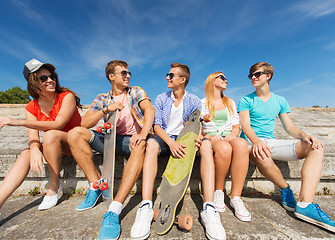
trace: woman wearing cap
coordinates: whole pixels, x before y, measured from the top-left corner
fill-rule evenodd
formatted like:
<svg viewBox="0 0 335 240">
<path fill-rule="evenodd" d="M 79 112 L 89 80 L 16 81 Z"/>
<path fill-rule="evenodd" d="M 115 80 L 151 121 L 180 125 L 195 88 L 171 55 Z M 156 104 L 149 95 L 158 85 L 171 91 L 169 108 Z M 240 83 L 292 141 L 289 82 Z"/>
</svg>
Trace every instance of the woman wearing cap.
<svg viewBox="0 0 335 240">
<path fill-rule="evenodd" d="M 210 141 L 203 141 L 202 145 L 200 149 L 201 158 L 207 159 L 210 158 L 214 160 L 215 168 L 215 182 L 214 203 L 217 211 L 221 212 L 225 211 L 224 195 L 223 190 L 225 178 L 230 166 L 230 171 L 232 182 L 232 189 L 230 205 L 235 211 L 235 216 L 243 221 L 251 221 L 251 216 L 245 207 L 240 197 L 242 191 L 249 165 L 249 159 L 248 146 L 246 141 L 239 137 L 240 133 L 239 118 L 236 110 L 236 106 L 234 101 L 223 94 L 227 87 L 228 81 L 222 72 L 216 72 L 208 75 L 205 85 L 206 98 L 201 100 L 202 104 L 203 124 L 203 132 L 204 138 Z"/>
<path fill-rule="evenodd" d="M 43 164 L 47 164 L 50 175 L 49 185 L 46 195 L 43 200 L 38 209 L 43 210 L 54 207 L 57 203 L 62 187 L 59 181 L 59 176 L 61 161 L 63 155 L 71 155 L 67 140 L 67 131 L 81 124 L 81 117 L 78 111 L 78 107 L 81 109 L 80 100 L 76 94 L 72 91 L 59 85 L 58 76 L 53 65 L 48 63 L 42 63 L 35 59 L 33 59 L 26 63 L 23 72 L 24 76 L 27 81 L 27 87 L 29 94 L 35 99 L 27 104 L 25 111 L 26 119 L 20 120 L 7 117 L 0 119 L 0 129 L 5 125 L 16 126 L 24 126 L 28 128 L 28 142 L 29 148 L 24 150 L 20 155 L 0 186 L 0 209 L 8 198 L 21 184 L 31 169 L 39 173 L 44 169 Z M 44 131 L 43 139 L 43 143 L 40 142 L 39 131 Z"/>
</svg>

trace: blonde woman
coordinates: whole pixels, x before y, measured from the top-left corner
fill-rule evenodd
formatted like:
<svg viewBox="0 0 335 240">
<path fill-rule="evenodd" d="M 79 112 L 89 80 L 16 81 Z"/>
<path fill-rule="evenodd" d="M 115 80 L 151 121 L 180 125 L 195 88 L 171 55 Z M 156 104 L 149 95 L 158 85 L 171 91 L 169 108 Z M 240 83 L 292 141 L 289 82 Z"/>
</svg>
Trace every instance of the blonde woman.
<svg viewBox="0 0 335 240">
<path fill-rule="evenodd" d="M 215 168 L 215 183 L 214 202 L 216 209 L 220 212 L 224 212 L 225 208 L 223 188 L 225 178 L 230 166 L 230 171 L 232 183 L 232 189 L 230 205 L 235 211 L 235 216 L 242 221 L 251 221 L 251 216 L 245 207 L 241 198 L 241 194 L 245 180 L 249 164 L 249 155 L 247 142 L 243 139 L 239 137 L 240 133 L 239 118 L 236 110 L 236 106 L 234 101 L 223 94 L 227 87 L 228 81 L 222 72 L 216 72 L 208 75 L 205 85 L 206 98 L 202 100 L 202 114 L 204 115 L 203 130 L 204 139 L 200 151 L 202 159 L 210 158 L 214 160 Z"/>
</svg>

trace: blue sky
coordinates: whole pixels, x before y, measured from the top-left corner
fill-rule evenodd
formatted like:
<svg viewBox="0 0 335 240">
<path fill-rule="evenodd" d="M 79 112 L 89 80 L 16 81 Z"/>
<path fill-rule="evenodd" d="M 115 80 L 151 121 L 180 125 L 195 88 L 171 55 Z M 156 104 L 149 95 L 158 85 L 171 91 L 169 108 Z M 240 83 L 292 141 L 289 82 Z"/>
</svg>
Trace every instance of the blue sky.
<svg viewBox="0 0 335 240">
<path fill-rule="evenodd" d="M 273 92 L 286 97 L 291 107 L 310 107 L 314 105 L 335 107 L 335 0 L 274 1 L 260 0 L 245 1 L 199 0 L 186 1 L 164 0 L 122 0 L 116 1 L 108 0 L 68 0 L 64 1 L 38 0 L 11 0 L 2 2 L 0 12 L 0 91 L 17 86 L 26 89 L 26 83 L 22 74 L 24 63 L 32 58 L 54 64 L 62 85 L 71 88 L 79 94 L 83 104 L 90 104 L 98 93 L 107 92 L 111 87 L 104 74 L 105 65 L 111 60 L 120 59 L 128 62 L 132 73 L 131 85 L 141 86 L 153 101 L 157 95 L 168 90 L 165 75 L 169 71 L 171 63 L 177 61 L 188 65 L 191 70 L 191 78 L 187 90 L 204 98 L 204 83 L 207 76 L 214 71 L 223 71 L 229 81 L 225 94 L 238 102 L 241 97 L 255 90 L 247 77 L 250 66 L 259 61 L 266 61 L 274 66 L 275 71 L 270 87 Z"/>
</svg>

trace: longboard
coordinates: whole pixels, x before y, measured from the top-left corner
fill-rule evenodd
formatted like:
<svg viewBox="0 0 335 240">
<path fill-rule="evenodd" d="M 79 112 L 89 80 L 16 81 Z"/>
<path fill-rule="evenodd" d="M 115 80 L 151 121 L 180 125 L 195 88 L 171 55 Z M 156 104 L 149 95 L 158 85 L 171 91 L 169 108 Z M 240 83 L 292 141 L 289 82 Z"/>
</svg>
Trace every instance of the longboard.
<svg viewBox="0 0 335 240">
<path fill-rule="evenodd" d="M 103 201 L 107 203 L 107 207 L 112 202 L 113 198 L 114 175 L 115 163 L 115 157 L 116 135 L 116 124 L 117 120 L 118 110 L 114 112 L 108 114 L 107 120 L 104 124 L 104 126 L 98 127 L 97 132 L 105 132 L 104 143 L 103 165 L 102 174 L 102 178 L 101 182 L 97 183 L 94 188 L 99 188 L 104 191 L 102 193 Z"/>
<path fill-rule="evenodd" d="M 161 200 L 159 212 L 155 220 L 155 230 L 158 235 L 163 235 L 169 231 L 176 219 L 176 210 L 187 189 L 192 171 L 197 148 L 195 145 L 195 138 L 199 137 L 201 129 L 200 116 L 200 111 L 196 110 L 191 115 L 188 123 L 179 134 L 176 141 L 186 145 L 186 156 L 183 158 L 176 158 L 171 154 L 166 168 L 163 174 L 163 178 L 160 187 L 160 194 Z M 185 221 L 193 221 L 186 217 Z"/>
</svg>

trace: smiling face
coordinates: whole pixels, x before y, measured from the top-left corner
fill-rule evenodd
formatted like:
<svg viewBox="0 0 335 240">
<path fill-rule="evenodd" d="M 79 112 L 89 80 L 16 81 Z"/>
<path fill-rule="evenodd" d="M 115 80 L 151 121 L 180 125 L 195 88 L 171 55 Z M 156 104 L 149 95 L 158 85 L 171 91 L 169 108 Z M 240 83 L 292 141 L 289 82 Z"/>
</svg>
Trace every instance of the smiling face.
<svg viewBox="0 0 335 240">
<path fill-rule="evenodd" d="M 166 79 L 168 83 L 168 88 L 172 89 L 176 89 L 180 87 L 185 85 L 185 80 L 187 79 L 183 76 L 182 75 L 182 71 L 180 68 L 176 67 L 177 68 L 171 68 L 169 72 L 166 77 Z"/>
<path fill-rule="evenodd" d="M 56 90 L 56 84 L 55 77 L 51 75 L 50 71 L 47 69 L 43 67 L 36 72 L 38 76 L 40 81 L 41 81 L 41 93 L 54 93 Z"/>
<path fill-rule="evenodd" d="M 221 92 L 227 89 L 227 86 L 228 82 L 223 73 L 218 73 L 213 83 L 214 87 L 218 89 Z"/>
<path fill-rule="evenodd" d="M 265 84 L 269 85 L 269 82 L 271 78 L 271 74 L 265 72 L 263 68 L 259 68 L 250 74 L 251 78 L 250 79 L 253 86 L 253 87 L 257 88 L 258 87 L 264 86 Z"/>
<path fill-rule="evenodd" d="M 130 76 L 128 68 L 118 65 L 114 67 L 114 72 L 109 74 L 109 78 L 112 85 L 119 89 L 123 91 L 125 89 L 129 86 L 131 76 Z M 124 71 L 128 72 L 125 74 L 121 73 Z"/>
</svg>

